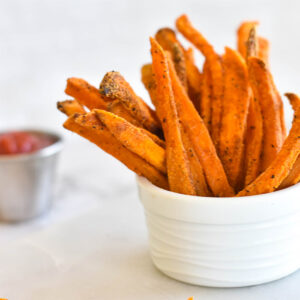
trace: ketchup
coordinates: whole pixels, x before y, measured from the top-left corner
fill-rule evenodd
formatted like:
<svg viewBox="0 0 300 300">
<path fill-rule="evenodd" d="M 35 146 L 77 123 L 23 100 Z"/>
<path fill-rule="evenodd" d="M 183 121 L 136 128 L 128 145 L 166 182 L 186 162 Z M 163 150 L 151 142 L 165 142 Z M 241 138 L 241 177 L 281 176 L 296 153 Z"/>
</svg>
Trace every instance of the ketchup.
<svg viewBox="0 0 300 300">
<path fill-rule="evenodd" d="M 11 132 L 0 134 L 0 155 L 18 154 L 34 152 L 50 145 L 54 142 L 48 137 L 32 133 L 19 131 L 17 132 Z"/>
</svg>

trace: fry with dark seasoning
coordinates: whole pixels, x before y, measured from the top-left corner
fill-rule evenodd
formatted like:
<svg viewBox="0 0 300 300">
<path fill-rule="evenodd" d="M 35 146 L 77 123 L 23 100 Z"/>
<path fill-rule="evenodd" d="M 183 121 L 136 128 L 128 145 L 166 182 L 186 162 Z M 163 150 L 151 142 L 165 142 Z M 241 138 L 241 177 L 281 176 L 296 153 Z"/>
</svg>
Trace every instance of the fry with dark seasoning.
<svg viewBox="0 0 300 300">
<path fill-rule="evenodd" d="M 164 189 L 168 189 L 168 185 L 167 178 L 159 171 L 137 155 L 127 149 L 118 141 L 114 137 L 92 112 L 85 115 L 80 115 L 76 114 L 69 117 L 63 126 L 67 129 L 83 137 L 96 145 L 109 154 L 113 156 L 137 174 L 146 178 L 155 185 Z"/>
<path fill-rule="evenodd" d="M 244 184 L 245 186 L 251 183 L 259 175 L 261 163 L 261 157 L 263 141 L 263 123 L 261 111 L 260 106 L 257 100 L 252 95 L 250 101 L 247 122 L 247 128 L 245 140 L 245 180 Z"/>
<path fill-rule="evenodd" d="M 107 106 L 107 111 L 108 111 L 123 118 L 135 126 L 142 127 L 143 127 L 141 123 L 133 116 L 123 104 L 121 101 L 117 100 L 112 100 Z"/>
<path fill-rule="evenodd" d="M 100 93 L 114 100 L 117 99 L 126 107 L 132 116 L 142 124 L 144 128 L 154 133 L 159 132 L 160 130 L 160 125 L 158 121 L 155 116 L 155 114 L 147 104 L 139 97 L 135 93 L 132 88 L 127 81 L 123 78 L 119 72 L 108 72 L 104 77 L 100 85 Z"/>
<path fill-rule="evenodd" d="M 203 121 L 185 91 L 180 82 L 172 65 L 169 59 L 169 68 L 176 107 L 178 112 L 178 115 L 182 125 L 186 131 L 196 154 L 200 161 L 207 179 L 208 185 L 215 196 L 233 196 L 234 192 L 231 186 L 229 185 L 228 180 L 221 162 L 217 155 L 216 150 L 208 131 Z"/>
<path fill-rule="evenodd" d="M 153 71 L 157 85 L 157 104 L 156 108 L 159 119 L 160 118 L 162 125 L 166 142 L 166 155 L 168 179 L 170 188 L 170 190 L 179 193 L 191 195 L 196 195 L 196 190 L 191 176 L 191 172 L 186 152 L 183 146 L 181 135 L 179 122 L 172 89 L 167 60 L 164 52 L 160 45 L 152 38 L 150 38 L 151 45 L 152 63 Z"/>
<path fill-rule="evenodd" d="M 267 193 L 275 191 L 280 185 L 283 181 L 288 175 L 299 155 L 300 151 L 300 98 L 296 95 L 290 93 L 286 95 L 290 101 L 294 111 L 294 119 L 292 127 L 289 134 L 282 147 L 280 151 L 276 157 L 265 171 L 256 179 L 252 183 L 245 187 L 242 191 L 237 194 L 237 196 L 247 196 Z"/>
<path fill-rule="evenodd" d="M 223 70 L 220 58 L 218 54 L 215 51 L 212 45 L 206 40 L 202 34 L 193 27 L 186 15 L 182 15 L 177 19 L 176 24 L 178 30 L 185 37 L 199 50 L 200 50 L 205 57 L 207 61 L 208 67 L 210 71 L 211 77 L 212 92 L 211 105 L 211 132 L 212 138 L 217 148 L 219 143 L 222 110 L 223 96 Z"/>
<path fill-rule="evenodd" d="M 277 154 L 280 150 L 283 142 L 282 139 L 282 129 L 281 124 L 280 109 L 278 106 L 278 100 L 274 90 L 269 72 L 264 62 L 259 57 L 248 57 L 248 68 L 250 85 L 253 91 L 254 98 L 258 101 L 260 106 L 263 120 L 263 128 L 264 136 L 262 156 L 262 167 L 261 171 L 264 171 L 271 163 L 275 158 Z"/>
<path fill-rule="evenodd" d="M 102 109 L 106 109 L 107 105 L 107 104 L 112 100 L 100 94 L 99 90 L 84 80 L 79 78 L 68 78 L 67 83 L 65 91 L 66 94 L 71 96 L 75 98 L 81 105 L 85 106 L 89 109 L 91 110 L 95 108 Z"/>
<path fill-rule="evenodd" d="M 246 130 L 246 123 L 250 98 L 251 94 L 248 79 L 247 67 L 245 61 L 240 54 L 236 51 L 226 47 L 225 49 L 225 53 L 222 58 L 224 70 L 224 84 L 225 88 L 224 93 L 223 109 L 221 125 L 219 149 L 219 154 L 230 183 L 237 191 L 242 186 L 242 182 L 244 153 L 244 138 Z"/>
<path fill-rule="evenodd" d="M 187 79 L 186 60 L 185 56 L 184 49 L 177 39 L 176 37 L 176 33 L 170 28 L 160 28 L 162 29 L 158 30 L 155 36 L 156 41 L 158 42 L 165 51 L 169 51 L 171 54 L 177 74 L 181 82 L 186 89 L 187 89 Z"/>
<path fill-rule="evenodd" d="M 131 124 L 124 119 L 117 116 L 109 112 L 102 110 L 94 110 L 94 112 L 101 122 L 113 135 L 116 139 L 120 142 L 129 150 L 134 153 L 138 155 L 146 161 L 164 174 L 166 174 L 165 150 L 154 142 L 152 139 L 139 128 Z"/>
<path fill-rule="evenodd" d="M 82 114 L 86 113 L 85 109 L 84 108 L 78 101 L 74 100 L 66 100 L 64 101 L 58 101 L 57 104 L 57 109 L 61 111 L 63 113 L 68 116 L 70 116 L 76 113 Z"/>
</svg>

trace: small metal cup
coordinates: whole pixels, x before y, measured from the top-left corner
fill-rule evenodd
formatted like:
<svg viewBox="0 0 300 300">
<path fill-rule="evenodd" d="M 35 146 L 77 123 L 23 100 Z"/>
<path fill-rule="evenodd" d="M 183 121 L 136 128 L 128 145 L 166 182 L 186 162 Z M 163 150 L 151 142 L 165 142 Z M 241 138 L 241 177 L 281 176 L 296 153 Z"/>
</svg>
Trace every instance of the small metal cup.
<svg viewBox="0 0 300 300">
<path fill-rule="evenodd" d="M 40 215 L 45 212 L 50 207 L 52 198 L 55 170 L 58 155 L 62 148 L 62 141 L 59 136 L 47 132 L 34 130 L 24 130 L 26 132 L 48 137 L 54 140 L 52 144 L 40 150 L 33 153 L 12 155 L 0 155 L 0 221 L 11 222 L 18 222 L 30 219 Z"/>
</svg>

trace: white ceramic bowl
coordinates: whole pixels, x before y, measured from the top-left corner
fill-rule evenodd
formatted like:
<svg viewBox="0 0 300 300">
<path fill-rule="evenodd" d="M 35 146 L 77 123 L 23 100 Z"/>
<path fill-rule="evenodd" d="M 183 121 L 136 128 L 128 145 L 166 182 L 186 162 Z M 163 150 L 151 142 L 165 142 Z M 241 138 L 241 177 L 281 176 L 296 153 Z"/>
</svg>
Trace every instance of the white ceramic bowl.
<svg viewBox="0 0 300 300">
<path fill-rule="evenodd" d="M 259 284 L 272 281 L 288 275 L 300 268 L 300 184 L 281 191 L 262 195 L 237 198 L 220 198 L 189 196 L 170 192 L 157 187 L 144 178 L 137 177 L 140 199 L 144 207 L 147 222 L 152 260 L 157 268 L 167 275 L 175 279 L 192 284 L 217 287 L 239 287 Z"/>
</svg>

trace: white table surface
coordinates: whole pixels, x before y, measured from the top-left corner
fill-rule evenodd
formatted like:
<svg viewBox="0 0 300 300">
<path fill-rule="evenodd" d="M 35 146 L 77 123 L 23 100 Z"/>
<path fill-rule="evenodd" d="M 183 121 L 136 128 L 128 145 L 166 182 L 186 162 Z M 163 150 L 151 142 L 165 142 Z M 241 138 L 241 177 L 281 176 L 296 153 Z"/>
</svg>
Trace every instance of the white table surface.
<svg viewBox="0 0 300 300">
<path fill-rule="evenodd" d="M 53 207 L 49 213 L 33 221 L 16 225 L 0 224 L 0 297 L 17 300 L 119 299 L 184 300 L 193 295 L 195 300 L 300 299 L 300 272 L 270 284 L 240 289 L 217 289 L 192 286 L 169 279 L 154 268 L 149 257 L 147 242 L 147 233 L 142 208 L 138 200 L 134 176 L 122 165 L 82 139 L 60 129 L 64 118 L 55 110 L 55 100 L 66 98 L 63 92 L 66 78 L 73 76 L 82 77 L 97 86 L 105 72 L 113 69 L 121 71 L 141 96 L 147 97 L 139 80 L 139 67 L 149 60 L 149 47 L 148 36 L 161 26 L 172 26 L 176 16 L 185 11 L 221 52 L 225 43 L 234 47 L 234 32 L 239 22 L 245 19 L 259 19 L 261 23 L 261 32 L 272 41 L 271 64 L 275 79 L 281 92 L 292 91 L 300 93 L 299 75 L 300 65 L 299 55 L 300 43 L 297 30 L 300 25 L 298 15 L 300 4 L 296 1 L 252 1 L 222 0 L 202 1 L 191 0 L 179 1 L 99 1 L 51 0 L 4 1 L 0 2 L 0 104 L 0 128 L 39 126 L 61 132 L 65 138 L 65 147 L 60 160 Z M 290 110 L 286 115 L 290 119 Z"/>
</svg>

